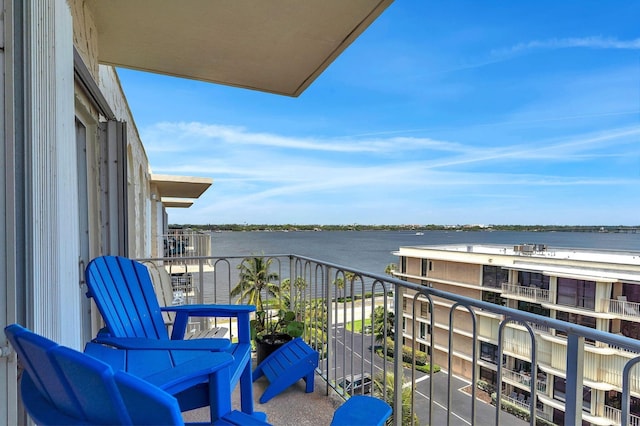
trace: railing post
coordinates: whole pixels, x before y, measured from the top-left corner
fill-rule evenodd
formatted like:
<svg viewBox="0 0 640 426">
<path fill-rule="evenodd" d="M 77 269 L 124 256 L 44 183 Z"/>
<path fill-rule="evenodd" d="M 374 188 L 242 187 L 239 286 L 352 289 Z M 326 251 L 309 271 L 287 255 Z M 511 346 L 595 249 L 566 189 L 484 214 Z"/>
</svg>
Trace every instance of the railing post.
<svg viewBox="0 0 640 426">
<path fill-rule="evenodd" d="M 636 357 L 626 363 L 623 369 L 623 380 L 622 393 L 621 420 L 621 424 L 631 424 L 630 405 L 631 381 L 631 369 L 635 366 L 640 362 L 640 357 Z"/>
<path fill-rule="evenodd" d="M 567 337 L 566 383 L 565 421 L 564 425 L 571 425 L 580 426 L 582 422 L 583 388 L 584 356 L 584 337 L 570 332 Z"/>
<path fill-rule="evenodd" d="M 331 367 L 334 357 L 333 344 L 337 338 L 336 334 L 336 330 L 334 330 L 334 325 L 331 293 L 330 280 L 330 268 L 326 266 L 325 272 L 323 276 L 325 292 L 325 298 L 327 317 L 327 321 L 326 328 L 327 326 L 326 357 L 326 371 L 327 379 L 326 394 L 329 395 L 329 385 L 331 378 Z"/>
<path fill-rule="evenodd" d="M 402 426 L 402 402 L 403 380 L 402 338 L 403 334 L 402 325 L 402 315 L 403 289 L 397 286 L 394 293 L 394 313 L 395 317 L 394 332 L 394 351 L 395 355 L 393 359 L 394 369 L 394 389 L 393 412 L 393 421 L 396 426 Z"/>
</svg>

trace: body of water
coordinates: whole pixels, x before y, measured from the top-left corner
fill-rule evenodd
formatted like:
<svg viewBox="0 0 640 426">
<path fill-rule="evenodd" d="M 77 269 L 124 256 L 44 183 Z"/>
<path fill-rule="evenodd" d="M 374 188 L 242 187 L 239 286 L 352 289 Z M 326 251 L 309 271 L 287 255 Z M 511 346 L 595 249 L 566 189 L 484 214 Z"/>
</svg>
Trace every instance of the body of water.
<svg viewBox="0 0 640 426">
<path fill-rule="evenodd" d="M 416 235 L 416 232 L 396 231 L 345 231 L 295 232 L 224 232 L 212 233 L 212 256 L 240 256 L 270 254 L 296 254 L 334 263 L 373 273 L 384 274 L 385 267 L 391 263 L 397 263 L 398 258 L 392 254 L 401 247 L 450 244 L 497 244 L 510 246 L 523 243 L 545 244 L 552 248 L 573 248 L 619 250 L 623 251 L 640 252 L 640 233 L 591 233 L 569 232 L 521 232 L 499 231 L 488 232 L 470 231 L 424 231 L 424 235 Z"/>
</svg>

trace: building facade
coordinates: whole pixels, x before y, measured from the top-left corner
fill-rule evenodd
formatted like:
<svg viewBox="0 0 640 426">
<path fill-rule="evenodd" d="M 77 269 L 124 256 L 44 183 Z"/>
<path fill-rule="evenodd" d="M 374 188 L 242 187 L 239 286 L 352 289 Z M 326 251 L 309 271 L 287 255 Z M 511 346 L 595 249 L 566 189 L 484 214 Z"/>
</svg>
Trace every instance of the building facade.
<svg viewBox="0 0 640 426">
<path fill-rule="evenodd" d="M 513 246 L 469 245 L 402 247 L 397 253 L 400 263 L 396 276 L 418 284 L 612 333 L 640 339 L 640 254 L 627 252 L 552 248 L 538 244 L 522 244 Z M 432 306 L 428 301 L 406 292 L 402 299 L 405 343 L 433 355 L 433 363 L 443 366 L 448 365 L 450 330 L 452 334 L 452 373 L 471 379 L 474 343 L 477 355 L 478 379 L 493 387 L 502 386 L 502 396 L 514 404 L 526 408 L 535 403 L 541 416 L 558 424 L 563 424 L 567 337 L 549 327 L 534 328 L 537 366 L 532 366 L 532 346 L 529 331 L 521 324 L 511 323 L 506 327 L 501 343 L 498 337 L 498 325 L 503 316 L 476 310 L 476 336 L 475 340 L 470 312 L 458 306 L 449 317 L 451 304 L 435 297 Z M 619 424 L 620 414 L 623 364 L 639 354 L 600 343 L 586 341 L 584 360 L 583 420 L 598 425 Z M 640 420 L 640 396 L 632 394 L 631 412 L 636 422 Z M 537 401 L 532 401 L 529 392 L 533 374 L 537 391 Z M 503 352 L 501 378 L 497 376 L 500 344 Z M 432 332 L 434 340 L 432 349 L 429 344 Z M 414 337 L 413 318 L 416 322 Z"/>
</svg>

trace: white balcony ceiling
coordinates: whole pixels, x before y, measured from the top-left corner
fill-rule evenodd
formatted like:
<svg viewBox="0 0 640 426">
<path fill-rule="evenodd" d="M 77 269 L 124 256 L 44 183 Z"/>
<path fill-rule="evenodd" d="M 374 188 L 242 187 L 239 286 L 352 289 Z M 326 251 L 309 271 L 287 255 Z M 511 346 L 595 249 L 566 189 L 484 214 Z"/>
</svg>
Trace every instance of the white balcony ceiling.
<svg viewBox="0 0 640 426">
<path fill-rule="evenodd" d="M 96 21 L 98 36 L 98 55 L 100 63 L 292 96 L 298 96 L 391 4 L 392 0 L 140 0 L 90 0 L 89 4 Z"/>
<path fill-rule="evenodd" d="M 212 185 L 213 181 L 211 178 L 168 175 L 151 174 L 151 184 L 156 186 L 161 197 L 176 198 L 186 198 L 197 199 Z"/>
</svg>

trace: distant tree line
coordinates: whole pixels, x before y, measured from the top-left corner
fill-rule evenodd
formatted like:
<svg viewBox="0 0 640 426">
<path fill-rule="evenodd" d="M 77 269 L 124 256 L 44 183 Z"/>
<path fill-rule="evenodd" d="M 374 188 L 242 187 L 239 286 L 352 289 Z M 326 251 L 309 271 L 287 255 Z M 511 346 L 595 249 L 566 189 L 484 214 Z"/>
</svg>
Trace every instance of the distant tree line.
<svg viewBox="0 0 640 426">
<path fill-rule="evenodd" d="M 581 225 L 437 225 L 433 224 L 423 225 L 410 224 L 404 225 L 364 225 L 356 224 L 328 225 L 308 224 L 304 225 L 296 224 L 283 224 L 279 225 L 267 224 L 182 224 L 171 224 L 169 229 L 185 229 L 217 231 L 343 231 L 420 231 L 443 230 L 484 231 L 515 231 L 548 232 L 552 231 L 563 232 L 635 232 L 640 233 L 640 225 L 634 226 L 621 225 L 611 226 L 605 226 L 595 225 L 591 226 Z"/>
</svg>

